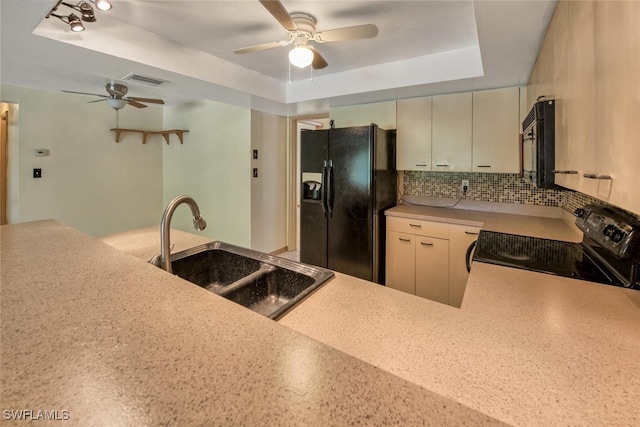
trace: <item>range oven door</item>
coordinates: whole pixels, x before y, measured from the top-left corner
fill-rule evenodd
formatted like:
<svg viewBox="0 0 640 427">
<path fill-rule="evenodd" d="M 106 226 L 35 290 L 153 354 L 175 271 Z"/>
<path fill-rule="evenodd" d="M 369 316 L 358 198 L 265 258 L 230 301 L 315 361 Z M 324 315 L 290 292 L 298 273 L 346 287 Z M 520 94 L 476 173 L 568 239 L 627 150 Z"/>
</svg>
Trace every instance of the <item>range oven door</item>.
<svg viewBox="0 0 640 427">
<path fill-rule="evenodd" d="M 474 251 L 475 248 L 477 244 L 477 240 L 471 243 L 467 249 L 465 257 L 466 268 L 467 272 L 470 272 L 471 268 L 471 264 Z"/>
</svg>

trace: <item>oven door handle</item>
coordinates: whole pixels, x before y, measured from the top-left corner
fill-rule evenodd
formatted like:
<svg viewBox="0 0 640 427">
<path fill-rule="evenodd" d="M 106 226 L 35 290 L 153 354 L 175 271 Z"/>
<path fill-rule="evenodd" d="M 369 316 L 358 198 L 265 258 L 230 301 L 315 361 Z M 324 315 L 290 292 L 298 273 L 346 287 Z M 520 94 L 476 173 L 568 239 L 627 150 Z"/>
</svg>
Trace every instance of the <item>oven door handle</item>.
<svg viewBox="0 0 640 427">
<path fill-rule="evenodd" d="M 473 241 L 467 249 L 465 257 L 466 266 L 467 272 L 470 272 L 471 268 L 471 256 L 475 247 L 476 247 L 477 241 Z"/>
</svg>

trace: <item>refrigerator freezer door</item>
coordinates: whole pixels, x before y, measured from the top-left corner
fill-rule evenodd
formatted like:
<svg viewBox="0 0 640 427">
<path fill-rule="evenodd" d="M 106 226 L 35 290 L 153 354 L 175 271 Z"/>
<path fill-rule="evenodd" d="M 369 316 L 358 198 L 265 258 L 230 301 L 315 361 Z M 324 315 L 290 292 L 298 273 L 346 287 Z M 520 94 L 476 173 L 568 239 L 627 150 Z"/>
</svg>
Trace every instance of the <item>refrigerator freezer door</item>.
<svg viewBox="0 0 640 427">
<path fill-rule="evenodd" d="M 305 199 L 304 194 L 301 194 L 300 229 L 300 262 L 327 268 L 327 219 L 324 212 L 323 203 L 325 203 L 324 188 L 322 188 L 321 200 L 313 200 Z M 303 131 L 301 135 L 301 167 L 302 175 L 300 183 L 300 191 L 304 191 L 303 181 L 305 177 L 314 176 L 322 176 L 324 166 L 326 162 L 328 150 L 329 133 L 328 129 L 318 131 Z M 323 182 L 320 187 L 325 187 Z"/>
<path fill-rule="evenodd" d="M 331 200 L 332 215 L 328 218 L 328 268 L 340 272 L 368 280 L 373 280 L 373 241 L 374 237 L 372 183 L 374 127 L 356 127 L 330 130 L 329 161 L 332 165 L 331 176 L 331 185 L 326 189 L 331 193 L 327 200 Z"/>
</svg>

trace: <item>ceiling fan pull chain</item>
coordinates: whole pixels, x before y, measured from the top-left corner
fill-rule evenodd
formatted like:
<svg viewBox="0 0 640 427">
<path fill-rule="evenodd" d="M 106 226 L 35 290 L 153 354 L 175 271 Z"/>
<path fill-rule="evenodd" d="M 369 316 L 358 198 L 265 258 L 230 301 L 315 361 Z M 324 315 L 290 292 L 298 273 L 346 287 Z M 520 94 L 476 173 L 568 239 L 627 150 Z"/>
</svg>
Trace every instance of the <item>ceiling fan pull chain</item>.
<svg viewBox="0 0 640 427">
<path fill-rule="evenodd" d="M 114 111 L 116 111 L 116 126 L 114 127 L 119 128 L 119 111 L 118 109 Z"/>
<path fill-rule="evenodd" d="M 313 67 L 309 67 L 310 69 L 310 80 L 308 81 L 313 82 Z"/>
<path fill-rule="evenodd" d="M 291 84 L 291 64 L 289 61 L 288 66 L 288 84 Z"/>
</svg>

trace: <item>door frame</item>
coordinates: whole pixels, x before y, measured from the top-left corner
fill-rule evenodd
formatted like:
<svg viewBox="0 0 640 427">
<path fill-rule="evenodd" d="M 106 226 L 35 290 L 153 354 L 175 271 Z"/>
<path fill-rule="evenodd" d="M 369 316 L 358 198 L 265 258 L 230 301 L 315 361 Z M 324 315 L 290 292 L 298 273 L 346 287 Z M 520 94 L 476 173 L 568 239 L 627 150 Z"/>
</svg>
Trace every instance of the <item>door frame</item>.
<svg viewBox="0 0 640 427">
<path fill-rule="evenodd" d="M 7 172 L 8 168 L 8 138 L 9 116 L 9 110 L 0 111 L 1 118 L 0 135 L 0 225 L 7 224 L 8 188 L 7 181 L 8 183 L 8 176 Z"/>
<path fill-rule="evenodd" d="M 300 154 L 298 148 L 299 143 L 297 130 L 299 122 L 309 122 L 314 120 L 329 119 L 329 112 L 321 113 L 304 115 L 289 117 L 288 159 L 289 171 L 287 181 L 288 194 L 287 211 L 287 251 L 293 251 L 298 250 L 297 239 L 298 230 L 297 212 L 299 201 L 299 178 L 297 175 L 297 170 L 300 159 Z"/>
</svg>

